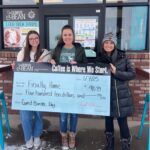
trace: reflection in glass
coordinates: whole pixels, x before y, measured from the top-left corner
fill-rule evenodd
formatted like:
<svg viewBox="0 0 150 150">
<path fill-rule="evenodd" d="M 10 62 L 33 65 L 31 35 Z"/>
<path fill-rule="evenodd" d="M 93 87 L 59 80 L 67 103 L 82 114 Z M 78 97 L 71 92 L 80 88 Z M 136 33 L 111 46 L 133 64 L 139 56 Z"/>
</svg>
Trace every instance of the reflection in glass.
<svg viewBox="0 0 150 150">
<path fill-rule="evenodd" d="M 103 0 L 43 0 L 43 3 L 46 4 L 87 4 L 98 3 L 102 3 Z"/>
<path fill-rule="evenodd" d="M 119 2 L 123 3 L 128 2 L 126 3 L 135 2 L 148 2 L 148 0 L 106 0 L 107 3 L 114 3 Z"/>
<path fill-rule="evenodd" d="M 112 7 L 112 8 L 110 7 L 106 9 L 106 18 L 105 29 L 105 33 L 112 32 L 116 34 L 117 36 L 117 47 L 122 50 L 145 50 L 146 42 L 146 37 L 147 19 L 147 7 L 143 7 L 145 6 L 141 7 Z"/>
<path fill-rule="evenodd" d="M 3 5 L 34 5 L 40 2 L 38 1 L 40 0 L 24 0 L 26 1 L 22 0 L 3 0 Z"/>
<path fill-rule="evenodd" d="M 52 50 L 55 48 L 60 37 L 61 31 L 61 30 L 63 26 L 68 24 L 68 20 L 61 19 L 57 20 L 51 20 L 53 19 L 49 20 L 49 49 Z"/>
</svg>

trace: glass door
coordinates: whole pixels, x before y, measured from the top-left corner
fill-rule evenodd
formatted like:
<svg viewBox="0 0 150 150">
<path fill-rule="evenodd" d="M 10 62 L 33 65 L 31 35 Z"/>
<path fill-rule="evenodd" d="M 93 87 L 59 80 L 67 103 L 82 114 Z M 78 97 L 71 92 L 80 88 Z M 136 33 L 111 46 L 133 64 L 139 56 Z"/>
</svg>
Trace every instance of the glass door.
<svg viewBox="0 0 150 150">
<path fill-rule="evenodd" d="M 69 19 L 64 17 L 58 17 L 60 18 L 56 17 L 49 17 L 47 18 L 48 28 L 48 33 L 47 31 L 48 36 L 48 40 L 47 45 L 48 49 L 53 51 L 56 46 L 60 36 L 62 27 L 65 25 L 67 25 L 69 23 Z"/>
<path fill-rule="evenodd" d="M 45 13 L 46 19 L 47 29 L 46 27 L 47 42 L 46 47 L 52 51 L 55 47 L 58 41 L 59 37 L 60 36 L 62 27 L 67 24 L 71 25 L 73 27 L 75 34 L 75 41 L 79 43 L 84 47 L 86 55 L 89 60 L 93 60 L 93 57 L 95 60 L 96 54 L 100 51 L 101 41 L 102 37 L 103 39 L 104 29 L 105 24 L 104 26 L 105 19 L 104 10 L 102 7 L 95 5 L 92 6 L 94 7 L 90 7 L 90 5 L 83 5 L 83 7 L 82 8 L 77 5 L 64 5 L 66 6 L 62 5 L 61 6 L 57 6 L 48 10 L 47 8 Z M 50 14 L 51 16 L 47 15 Z M 59 10 L 58 12 L 56 11 Z"/>
</svg>

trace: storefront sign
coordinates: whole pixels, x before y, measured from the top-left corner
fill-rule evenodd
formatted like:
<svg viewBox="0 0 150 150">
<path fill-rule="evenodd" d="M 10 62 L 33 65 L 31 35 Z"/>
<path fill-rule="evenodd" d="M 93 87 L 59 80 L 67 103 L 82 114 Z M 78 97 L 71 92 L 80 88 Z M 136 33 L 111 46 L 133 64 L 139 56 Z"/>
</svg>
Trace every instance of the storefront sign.
<svg viewBox="0 0 150 150">
<path fill-rule="evenodd" d="M 110 75 L 106 67 L 102 67 L 99 65 L 89 64 L 91 65 L 70 65 L 66 64 L 56 65 L 52 65 L 45 63 L 17 63 L 14 72 L 13 88 L 12 101 L 12 109 L 21 110 L 31 110 L 53 112 L 60 112 L 71 113 L 108 116 L 110 113 Z"/>
<path fill-rule="evenodd" d="M 11 47 L 18 48 L 23 47 L 25 43 L 25 39 L 27 34 L 30 30 L 37 30 L 35 31 L 39 32 L 39 27 L 38 14 L 38 10 L 36 9 L 5 9 L 3 10 L 3 14 L 4 22 L 3 20 L 4 34 L 4 44 L 5 48 L 13 48 Z"/>
</svg>

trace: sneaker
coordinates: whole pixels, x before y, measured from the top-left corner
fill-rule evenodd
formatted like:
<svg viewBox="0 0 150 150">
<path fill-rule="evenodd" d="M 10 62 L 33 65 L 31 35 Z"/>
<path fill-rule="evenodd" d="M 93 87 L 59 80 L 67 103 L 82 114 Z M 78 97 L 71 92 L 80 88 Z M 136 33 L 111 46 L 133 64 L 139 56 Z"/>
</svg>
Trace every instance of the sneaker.
<svg viewBox="0 0 150 150">
<path fill-rule="evenodd" d="M 27 141 L 25 145 L 27 149 L 28 148 L 29 149 L 33 147 L 33 138 L 31 136 L 30 140 Z"/>
<path fill-rule="evenodd" d="M 34 145 L 35 149 L 39 148 L 41 145 L 41 141 L 40 137 L 35 137 L 34 140 Z"/>
</svg>

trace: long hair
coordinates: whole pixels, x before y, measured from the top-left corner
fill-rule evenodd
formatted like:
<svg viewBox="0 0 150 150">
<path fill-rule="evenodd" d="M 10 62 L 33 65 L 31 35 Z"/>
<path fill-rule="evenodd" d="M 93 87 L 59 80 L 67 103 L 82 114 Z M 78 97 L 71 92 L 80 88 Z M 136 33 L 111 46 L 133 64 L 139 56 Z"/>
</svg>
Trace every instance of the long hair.
<svg viewBox="0 0 150 150">
<path fill-rule="evenodd" d="M 30 52 L 32 48 L 32 47 L 29 42 L 29 36 L 32 34 L 36 34 L 40 39 L 39 34 L 38 32 L 34 30 L 30 30 L 27 35 L 26 38 L 26 44 L 24 50 L 24 57 L 23 61 L 30 61 Z M 34 57 L 35 57 L 35 61 L 37 61 L 41 55 L 42 51 L 40 47 L 40 42 L 37 48 L 37 50 Z"/>
<path fill-rule="evenodd" d="M 72 31 L 73 35 L 73 42 L 72 42 L 74 45 L 75 41 L 75 34 L 73 29 L 70 25 L 66 25 L 62 28 L 61 33 L 61 35 L 57 44 L 57 46 L 61 46 L 65 45 L 65 44 L 62 37 L 63 31 L 66 29 L 70 29 Z"/>
</svg>

